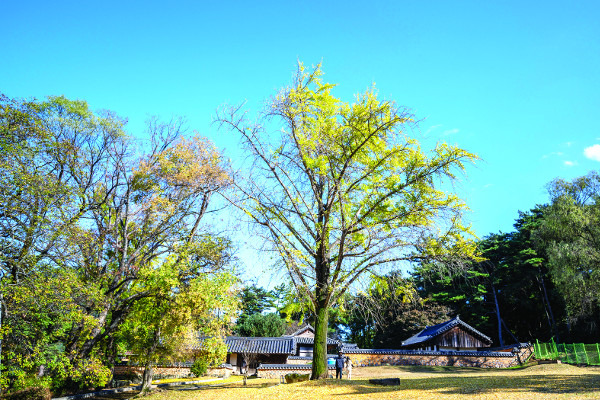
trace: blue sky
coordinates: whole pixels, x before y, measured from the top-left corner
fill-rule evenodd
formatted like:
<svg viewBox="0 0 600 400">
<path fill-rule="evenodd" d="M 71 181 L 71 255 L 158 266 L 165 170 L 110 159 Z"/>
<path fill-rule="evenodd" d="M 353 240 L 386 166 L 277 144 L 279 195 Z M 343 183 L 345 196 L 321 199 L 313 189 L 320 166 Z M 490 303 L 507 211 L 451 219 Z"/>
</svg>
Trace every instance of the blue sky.
<svg viewBox="0 0 600 400">
<path fill-rule="evenodd" d="M 571 179 L 600 167 L 600 3 L 596 1 L 371 1 L 220 1 L 141 1 L 24 1 L 5 1 L 0 10 L 0 91 L 11 97 L 41 98 L 52 94 L 87 100 L 93 109 L 110 109 L 128 118 L 131 134 L 139 134 L 148 115 L 187 117 L 190 127 L 211 138 L 229 157 L 239 157 L 238 139 L 210 124 L 216 110 L 221 104 L 246 102 L 254 112 L 279 88 L 290 82 L 297 59 L 309 65 L 322 61 L 326 81 L 339 84 L 334 93 L 347 102 L 375 82 L 381 96 L 411 108 L 422 121 L 418 136 L 425 144 L 444 140 L 478 154 L 483 159 L 469 170 L 456 189 L 473 210 L 469 217 L 478 236 L 510 230 L 518 212 L 547 201 L 545 185 L 556 177 Z M 247 265 L 255 262 L 246 256 Z"/>
</svg>

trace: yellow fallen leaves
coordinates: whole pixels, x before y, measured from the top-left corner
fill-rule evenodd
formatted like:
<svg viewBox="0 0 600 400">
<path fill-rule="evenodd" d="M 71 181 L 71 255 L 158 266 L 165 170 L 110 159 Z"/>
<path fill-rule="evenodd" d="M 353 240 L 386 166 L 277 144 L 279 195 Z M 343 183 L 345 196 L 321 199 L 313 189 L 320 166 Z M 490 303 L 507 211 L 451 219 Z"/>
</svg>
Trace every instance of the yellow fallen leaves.
<svg viewBox="0 0 600 400">
<path fill-rule="evenodd" d="M 499 399 L 506 400 L 537 399 L 600 399 L 600 368 L 580 368 L 567 365 L 542 365 L 519 370 L 486 370 L 471 368 L 409 367 L 368 367 L 355 369 L 356 380 L 329 380 L 280 385 L 277 380 L 254 379 L 248 381 L 248 386 L 244 387 L 239 383 L 229 383 L 201 388 L 175 388 L 150 396 L 147 400 L 243 399 L 297 400 L 338 398 L 342 399 L 385 399 L 456 400 L 461 399 L 476 400 Z M 368 383 L 368 379 L 374 377 L 399 377 L 401 381 L 400 386 L 391 387 L 377 386 Z"/>
</svg>

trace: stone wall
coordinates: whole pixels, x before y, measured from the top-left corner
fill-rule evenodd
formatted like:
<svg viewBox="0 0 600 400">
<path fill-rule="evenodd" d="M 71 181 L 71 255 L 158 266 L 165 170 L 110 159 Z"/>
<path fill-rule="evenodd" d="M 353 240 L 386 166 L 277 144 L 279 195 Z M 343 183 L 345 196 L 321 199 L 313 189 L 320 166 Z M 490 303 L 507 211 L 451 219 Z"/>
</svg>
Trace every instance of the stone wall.
<svg viewBox="0 0 600 400">
<path fill-rule="evenodd" d="M 280 379 L 280 377 L 290 373 L 307 374 L 311 374 L 312 365 L 304 365 L 286 364 L 284 365 L 272 366 L 268 365 L 259 367 L 257 370 L 257 375 L 259 378 L 272 379 Z M 330 366 L 329 368 L 329 374 L 335 376 L 335 368 Z"/>
<path fill-rule="evenodd" d="M 350 357 L 355 367 L 368 366 L 391 365 L 417 365 L 440 366 L 474 367 L 491 368 L 505 368 L 516 366 L 525 361 L 531 356 L 533 350 L 531 346 L 519 349 L 519 353 L 515 354 L 508 352 L 441 352 L 425 351 L 421 352 L 397 351 L 358 350 L 354 351 L 346 351 L 345 356 Z"/>
<path fill-rule="evenodd" d="M 190 366 L 156 366 L 154 369 L 154 379 L 183 378 L 192 377 L 193 375 L 190 370 Z M 125 376 L 131 376 L 135 375 L 141 379 L 144 371 L 144 367 L 127 365 L 118 365 L 113 367 L 113 375 L 118 379 Z M 233 369 L 220 367 L 218 368 L 212 368 L 208 369 L 206 374 L 207 376 L 222 377 L 229 377 Z"/>
<path fill-rule="evenodd" d="M 189 377 L 191 374 L 190 367 L 182 366 L 154 366 L 154 379 L 179 378 Z M 122 376 L 133 375 L 142 376 L 145 368 L 141 366 L 121 365 L 113 366 L 113 376 L 118 378 Z"/>
</svg>

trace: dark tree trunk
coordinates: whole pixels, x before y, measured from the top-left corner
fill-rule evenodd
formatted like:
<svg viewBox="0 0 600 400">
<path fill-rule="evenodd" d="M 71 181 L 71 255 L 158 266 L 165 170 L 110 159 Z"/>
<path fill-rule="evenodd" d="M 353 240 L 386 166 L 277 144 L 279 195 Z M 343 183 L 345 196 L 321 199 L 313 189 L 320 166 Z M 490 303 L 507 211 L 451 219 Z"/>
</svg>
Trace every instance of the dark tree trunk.
<svg viewBox="0 0 600 400">
<path fill-rule="evenodd" d="M 495 309 L 497 318 L 498 330 L 499 344 L 502 348 L 504 345 L 504 343 L 502 335 L 502 321 L 499 308 L 496 292 L 494 285 L 492 283 L 491 287 L 493 295 L 494 302 L 495 304 Z"/>
<path fill-rule="evenodd" d="M 141 392 L 143 393 L 147 392 L 151 389 L 152 379 L 153 381 L 154 370 L 151 362 L 147 362 L 145 366 L 143 375 Z"/>
<path fill-rule="evenodd" d="M 545 283 L 542 275 L 540 273 L 539 280 L 542 288 L 547 311 L 550 322 L 551 330 L 555 338 L 557 343 L 560 342 L 558 331 L 555 320 L 551 305 L 549 300 Z"/>
<path fill-rule="evenodd" d="M 156 328 L 154 332 L 154 339 L 151 346 L 147 351 L 147 359 L 144 371 L 141 391 L 144 393 L 150 391 L 153 378 L 154 374 L 154 370 L 152 366 L 152 357 L 156 350 L 158 346 L 160 338 L 160 328 Z"/>
<path fill-rule="evenodd" d="M 319 214 L 318 219 L 319 223 L 322 228 L 317 231 L 315 266 L 316 277 L 315 300 L 315 311 L 316 317 L 311 380 L 327 378 L 328 374 L 327 359 L 327 343 L 328 321 L 331 290 L 329 285 L 330 273 L 330 267 L 328 249 L 328 243 L 329 237 L 326 225 L 326 215 L 323 206 L 323 184 L 319 183 L 319 188 L 321 200 L 319 207 Z"/>
<path fill-rule="evenodd" d="M 327 378 L 328 374 L 327 359 L 327 342 L 328 320 L 328 305 L 324 303 L 320 303 L 317 307 L 316 314 L 315 331 L 313 355 L 312 371 L 311 378 L 313 380 Z"/>
</svg>

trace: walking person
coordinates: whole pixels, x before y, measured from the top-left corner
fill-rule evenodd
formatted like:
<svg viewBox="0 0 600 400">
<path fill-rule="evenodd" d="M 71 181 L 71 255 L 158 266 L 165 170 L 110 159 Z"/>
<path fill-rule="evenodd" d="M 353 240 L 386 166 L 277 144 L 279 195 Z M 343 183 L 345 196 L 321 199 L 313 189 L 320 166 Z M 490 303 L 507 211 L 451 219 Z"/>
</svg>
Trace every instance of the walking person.
<svg viewBox="0 0 600 400">
<path fill-rule="evenodd" d="M 343 370 L 345 362 L 345 360 L 343 356 L 343 353 L 341 351 L 338 353 L 338 357 L 335 358 L 336 378 L 337 379 L 342 379 Z"/>
<path fill-rule="evenodd" d="M 351 361 L 350 357 L 347 357 L 346 359 L 346 363 L 347 375 L 348 379 L 351 379 L 352 370 L 353 366 L 352 359 Z"/>
</svg>

